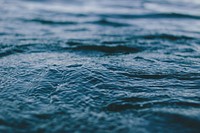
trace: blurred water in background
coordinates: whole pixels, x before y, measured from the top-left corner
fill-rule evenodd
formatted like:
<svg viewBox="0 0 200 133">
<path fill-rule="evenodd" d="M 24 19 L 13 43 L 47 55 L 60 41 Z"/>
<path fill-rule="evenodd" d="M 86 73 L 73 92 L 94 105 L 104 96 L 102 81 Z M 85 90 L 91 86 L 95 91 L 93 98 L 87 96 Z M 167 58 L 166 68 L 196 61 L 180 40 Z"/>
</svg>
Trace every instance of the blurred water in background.
<svg viewBox="0 0 200 133">
<path fill-rule="evenodd" d="M 200 15 L 200 0 L 194 0 L 86 0 L 0 0 L 0 132 L 44 132 L 48 133 L 53 132 L 91 132 L 102 133 L 113 132 L 146 133 L 150 132 L 179 133 L 196 133 L 200 132 Z"/>
</svg>

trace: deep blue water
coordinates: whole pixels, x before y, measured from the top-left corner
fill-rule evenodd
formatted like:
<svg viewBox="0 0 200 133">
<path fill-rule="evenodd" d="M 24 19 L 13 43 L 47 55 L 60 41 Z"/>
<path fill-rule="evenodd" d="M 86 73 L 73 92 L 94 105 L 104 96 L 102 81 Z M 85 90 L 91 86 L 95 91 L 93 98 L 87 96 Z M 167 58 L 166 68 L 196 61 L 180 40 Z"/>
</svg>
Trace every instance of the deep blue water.
<svg viewBox="0 0 200 133">
<path fill-rule="evenodd" d="M 55 0 L 0 0 L 0 133 L 12 132 L 21 133 L 34 133 L 38 132 L 43 133 L 78 133 L 80 132 L 87 133 L 200 133 L 200 0 Z"/>
</svg>

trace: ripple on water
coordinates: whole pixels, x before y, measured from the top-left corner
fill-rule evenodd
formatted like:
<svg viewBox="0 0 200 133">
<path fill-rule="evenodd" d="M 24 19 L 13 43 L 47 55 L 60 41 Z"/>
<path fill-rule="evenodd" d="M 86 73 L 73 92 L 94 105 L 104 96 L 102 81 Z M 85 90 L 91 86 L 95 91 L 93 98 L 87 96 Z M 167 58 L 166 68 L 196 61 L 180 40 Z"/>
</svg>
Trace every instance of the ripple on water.
<svg viewBox="0 0 200 133">
<path fill-rule="evenodd" d="M 199 89 L 200 77 L 199 27 L 199 12 L 198 3 L 174 0 L 159 1 L 149 0 L 135 1 L 135 4 L 130 5 L 131 0 L 117 1 L 69 1 L 60 0 L 58 1 L 47 0 L 39 1 L 31 0 L 5 1 L 0 1 L 0 49 L 0 132 L 62 132 L 95 132 L 99 133 L 120 132 L 134 132 L 138 133 L 159 132 L 185 133 L 196 132 L 200 130 L 200 119 L 199 115 L 200 101 L 200 93 Z"/>
</svg>

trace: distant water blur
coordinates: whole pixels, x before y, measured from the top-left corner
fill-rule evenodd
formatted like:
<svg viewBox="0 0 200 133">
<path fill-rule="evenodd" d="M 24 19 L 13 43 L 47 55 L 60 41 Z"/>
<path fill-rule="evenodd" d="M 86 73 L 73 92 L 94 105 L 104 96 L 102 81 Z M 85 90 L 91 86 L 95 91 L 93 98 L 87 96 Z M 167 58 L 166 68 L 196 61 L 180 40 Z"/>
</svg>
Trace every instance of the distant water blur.
<svg viewBox="0 0 200 133">
<path fill-rule="evenodd" d="M 9 132 L 19 132 L 27 133 L 42 132 L 49 133 L 53 132 L 64 133 L 64 132 L 107 133 L 113 132 L 121 133 L 200 133 L 200 0 L 55 0 L 0 0 L 0 132 L 4 133 Z"/>
</svg>

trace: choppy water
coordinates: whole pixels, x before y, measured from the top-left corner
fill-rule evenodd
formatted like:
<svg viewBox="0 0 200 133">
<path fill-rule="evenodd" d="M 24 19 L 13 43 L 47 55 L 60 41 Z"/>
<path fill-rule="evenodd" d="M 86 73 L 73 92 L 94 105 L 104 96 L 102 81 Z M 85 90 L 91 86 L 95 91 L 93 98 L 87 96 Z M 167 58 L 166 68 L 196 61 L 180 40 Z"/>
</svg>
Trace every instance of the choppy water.
<svg viewBox="0 0 200 133">
<path fill-rule="evenodd" d="M 153 133 L 159 132 L 170 133 L 196 133 L 200 132 L 200 1 L 196 0 L 79 0 L 0 0 L 0 132 L 4 133 L 9 132 L 43 132 L 47 133 L 54 132 L 85 132 L 108 133 L 106 132 Z"/>
</svg>

